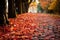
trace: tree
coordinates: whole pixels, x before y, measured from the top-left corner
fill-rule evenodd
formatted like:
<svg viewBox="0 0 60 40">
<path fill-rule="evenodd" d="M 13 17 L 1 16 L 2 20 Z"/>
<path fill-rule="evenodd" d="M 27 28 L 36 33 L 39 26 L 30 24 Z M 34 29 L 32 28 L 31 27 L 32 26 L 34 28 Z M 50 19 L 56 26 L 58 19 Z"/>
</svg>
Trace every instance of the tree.
<svg viewBox="0 0 60 40">
<path fill-rule="evenodd" d="M 2 26 L 8 24 L 9 24 L 6 14 L 6 0 L 2 0 L 4 1 L 0 0 L 0 25 Z"/>
<path fill-rule="evenodd" d="M 14 0 L 8 0 L 8 17 L 11 18 L 15 18 L 16 16 L 15 11 L 15 7 Z"/>
</svg>

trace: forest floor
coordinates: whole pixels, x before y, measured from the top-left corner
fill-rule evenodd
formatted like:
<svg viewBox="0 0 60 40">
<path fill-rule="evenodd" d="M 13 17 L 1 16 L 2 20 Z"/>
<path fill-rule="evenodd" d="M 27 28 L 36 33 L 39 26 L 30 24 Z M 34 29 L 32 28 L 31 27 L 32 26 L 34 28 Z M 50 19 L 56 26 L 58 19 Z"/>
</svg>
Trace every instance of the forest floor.
<svg viewBox="0 0 60 40">
<path fill-rule="evenodd" d="M 26 13 L 24 14 L 20 14 L 16 16 L 18 17 L 14 18 L 11 18 L 9 19 L 10 25 L 8 25 L 4 28 L 0 28 L 0 40 L 5 40 L 3 39 L 8 40 L 13 40 L 11 39 L 15 40 L 13 39 L 18 40 L 41 40 L 39 39 L 43 40 L 41 39 L 46 40 L 56 40 L 54 39 L 59 40 L 60 40 L 59 36 L 60 38 L 60 16 L 59 15 L 49 14 L 41 14 L 37 13 L 39 14 Z"/>
</svg>

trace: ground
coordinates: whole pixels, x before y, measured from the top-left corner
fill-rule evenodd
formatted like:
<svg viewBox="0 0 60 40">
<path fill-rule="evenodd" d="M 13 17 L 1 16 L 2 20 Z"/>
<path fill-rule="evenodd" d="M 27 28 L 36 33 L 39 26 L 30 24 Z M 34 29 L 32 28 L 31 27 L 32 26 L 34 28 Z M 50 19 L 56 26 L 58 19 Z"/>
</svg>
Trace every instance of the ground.
<svg viewBox="0 0 60 40">
<path fill-rule="evenodd" d="M 5 40 L 3 39 L 9 40 L 13 40 L 11 39 L 16 40 L 60 40 L 59 36 L 60 38 L 60 16 L 56 15 L 48 14 L 40 13 L 42 14 L 38 13 L 36 14 L 32 13 L 34 14 L 30 13 L 27 13 L 18 15 L 17 16 L 16 18 L 11 18 L 9 19 L 10 23 L 10 26 L 9 24 L 6 28 L 5 26 L 5 31 L 0 33 L 3 33 L 0 37 L 1 40 Z M 1 29 L 1 28 L 0 27 L 0 29 Z"/>
</svg>

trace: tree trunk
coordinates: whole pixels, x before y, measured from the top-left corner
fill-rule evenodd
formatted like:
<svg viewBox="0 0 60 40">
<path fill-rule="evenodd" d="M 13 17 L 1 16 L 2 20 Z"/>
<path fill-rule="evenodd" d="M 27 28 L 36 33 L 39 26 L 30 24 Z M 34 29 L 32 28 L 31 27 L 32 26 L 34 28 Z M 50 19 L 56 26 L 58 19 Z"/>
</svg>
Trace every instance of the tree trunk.
<svg viewBox="0 0 60 40">
<path fill-rule="evenodd" d="M 4 1 L 0 0 L 0 24 L 1 26 L 5 25 L 9 23 L 6 16 L 6 0 L 2 0 Z"/>
<path fill-rule="evenodd" d="M 14 0 L 8 0 L 8 17 L 11 18 L 15 18 L 16 17 L 15 10 Z"/>
<path fill-rule="evenodd" d="M 33 1 L 31 0 L 30 1 L 28 4 L 28 0 L 15 0 L 16 6 L 17 9 L 18 7 L 17 11 L 18 9 L 18 14 L 29 12 L 28 11 L 29 4 Z"/>
<path fill-rule="evenodd" d="M 15 4 L 17 5 L 15 5 L 17 9 L 16 9 L 19 15 L 20 14 L 22 13 L 22 0 L 15 0 Z"/>
</svg>

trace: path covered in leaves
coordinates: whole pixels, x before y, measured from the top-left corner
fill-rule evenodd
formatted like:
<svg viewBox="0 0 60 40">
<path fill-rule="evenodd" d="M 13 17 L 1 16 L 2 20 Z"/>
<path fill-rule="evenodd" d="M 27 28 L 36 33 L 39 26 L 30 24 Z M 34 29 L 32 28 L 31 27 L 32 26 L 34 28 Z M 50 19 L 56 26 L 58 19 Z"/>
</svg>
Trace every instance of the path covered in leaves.
<svg viewBox="0 0 60 40">
<path fill-rule="evenodd" d="M 7 40 L 13 40 L 11 39 L 16 40 L 60 40 L 59 36 L 60 38 L 60 17 L 57 15 L 45 14 L 41 14 L 37 13 L 39 14 L 26 13 L 25 14 L 17 15 L 17 17 L 13 19 L 11 18 L 9 19 L 10 23 L 10 25 L 7 25 L 9 26 L 5 28 L 5 32 L 7 32 L 1 36 L 0 39 L 2 40 L 6 39 Z"/>
</svg>

